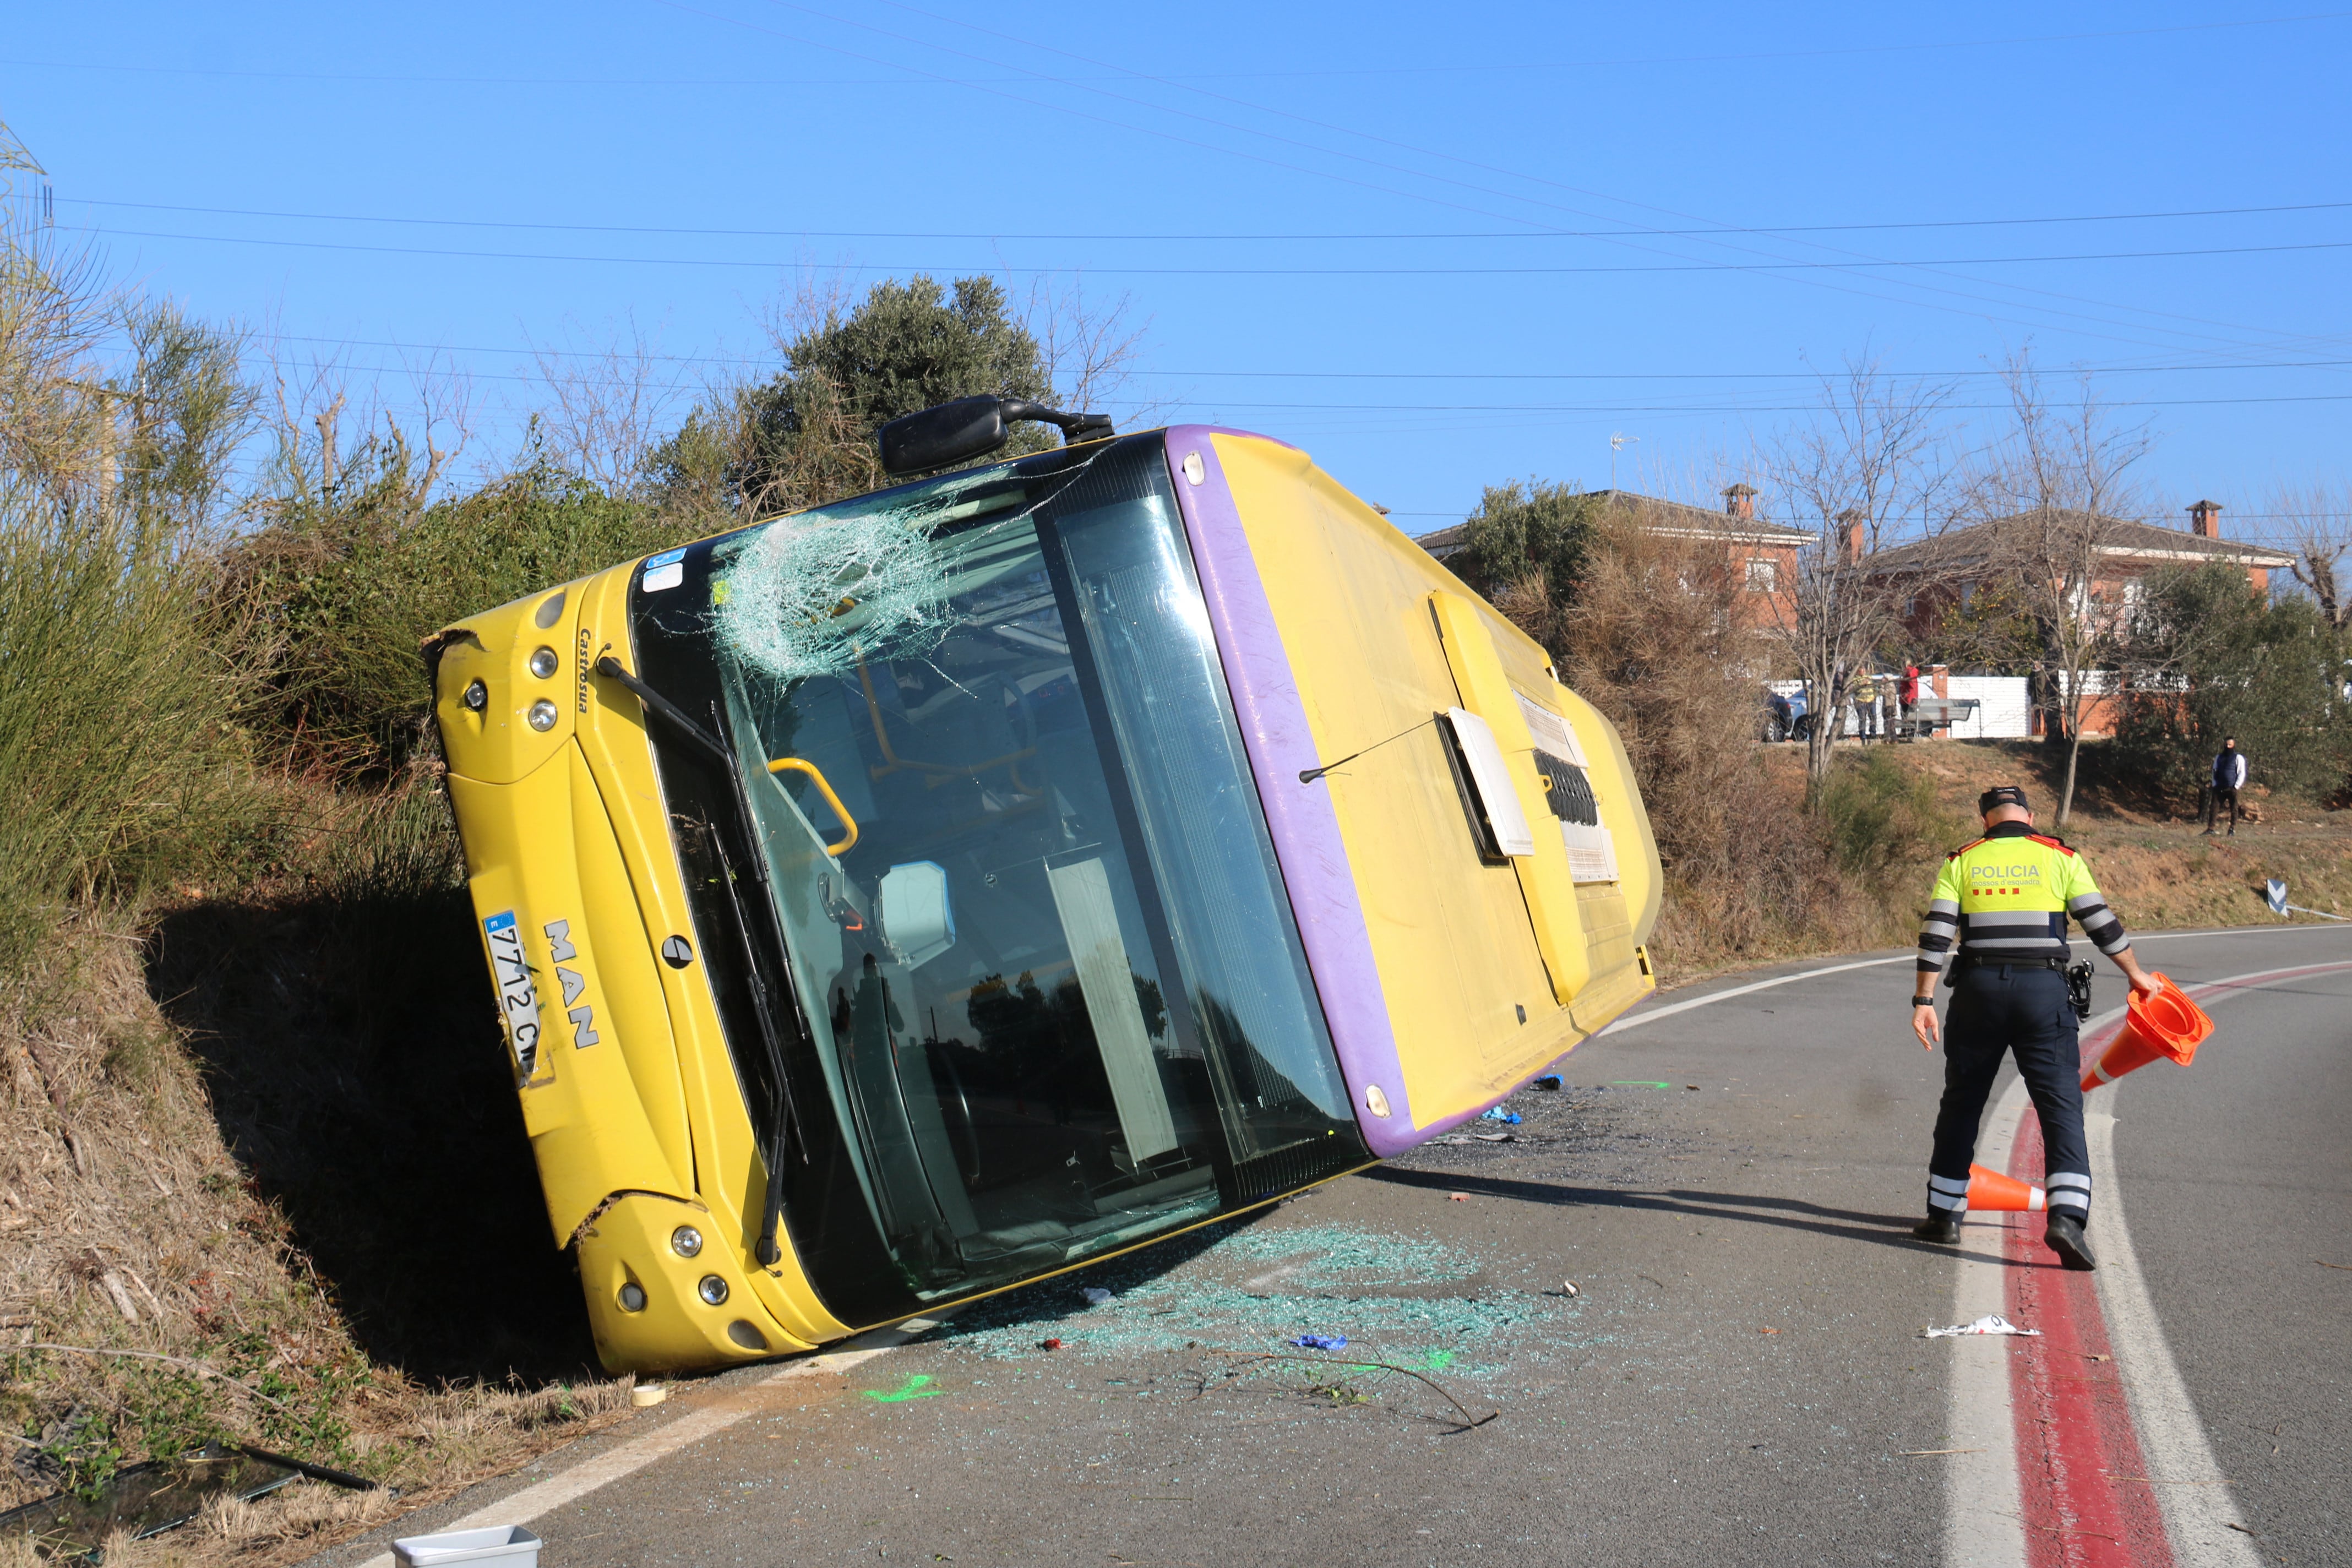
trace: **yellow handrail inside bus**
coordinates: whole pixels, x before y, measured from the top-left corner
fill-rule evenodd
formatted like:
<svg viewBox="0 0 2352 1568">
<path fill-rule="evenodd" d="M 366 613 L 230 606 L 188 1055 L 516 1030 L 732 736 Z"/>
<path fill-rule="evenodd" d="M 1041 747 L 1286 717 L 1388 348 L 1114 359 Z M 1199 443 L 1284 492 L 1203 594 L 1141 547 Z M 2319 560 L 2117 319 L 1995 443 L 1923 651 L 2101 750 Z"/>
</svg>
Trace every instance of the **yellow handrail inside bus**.
<svg viewBox="0 0 2352 1568">
<path fill-rule="evenodd" d="M 899 757 L 893 749 L 866 664 L 861 658 L 856 667 L 880 752 L 886 759 L 884 765 L 869 767 L 869 776 L 877 781 L 903 769 L 919 770 L 929 775 L 925 782 L 929 790 L 1000 766 L 1012 765 L 1015 788 L 1026 795 L 1037 793 L 1020 784 L 1016 763 L 1035 754 L 1034 746 L 978 763 L 953 766 Z"/>
<path fill-rule="evenodd" d="M 958 771 L 940 764 L 901 759 L 893 751 L 867 666 L 861 658 L 856 666 L 865 700 L 885 763 L 882 766 L 869 767 L 869 774 L 876 782 L 900 769 L 916 769 L 933 773 L 951 774 Z"/>
<path fill-rule="evenodd" d="M 859 837 L 859 828 L 827 780 L 817 766 L 805 759 L 788 757 L 772 760 L 767 765 L 771 774 L 792 771 L 805 773 L 813 782 L 827 805 L 845 828 L 846 836 L 838 842 L 824 846 L 828 856 L 837 858 L 854 847 Z"/>
</svg>

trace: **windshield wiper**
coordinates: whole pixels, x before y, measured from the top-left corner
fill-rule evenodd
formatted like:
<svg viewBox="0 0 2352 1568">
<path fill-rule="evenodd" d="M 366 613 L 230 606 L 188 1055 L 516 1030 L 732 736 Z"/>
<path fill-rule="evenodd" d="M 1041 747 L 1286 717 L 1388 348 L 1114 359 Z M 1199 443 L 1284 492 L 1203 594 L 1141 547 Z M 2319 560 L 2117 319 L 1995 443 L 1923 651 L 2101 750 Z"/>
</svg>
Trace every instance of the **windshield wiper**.
<svg viewBox="0 0 2352 1568">
<path fill-rule="evenodd" d="M 699 723 L 650 685 L 624 668 L 617 659 L 606 653 L 596 658 L 593 668 L 597 674 L 617 681 L 639 699 L 647 710 L 665 719 L 710 758 L 728 769 L 731 777 L 736 770 L 736 758 L 732 749 L 720 739 L 703 729 Z"/>
<path fill-rule="evenodd" d="M 782 1207 L 784 1159 L 789 1148 L 807 1163 L 806 1144 L 791 1087 L 775 1016 L 777 1003 L 754 947 L 733 861 L 728 854 L 723 835 L 714 831 L 709 839 L 719 862 L 721 882 L 730 906 L 754 1012 L 782 1114 L 764 1152 L 768 1178 L 761 1230 L 753 1253 L 762 1267 L 773 1267 L 782 1257 L 777 1236 Z M 744 833 L 752 834 L 757 820 L 746 791 L 738 755 L 726 738 L 726 727 L 714 703 L 714 733 L 608 655 L 602 655 L 593 667 L 599 675 L 617 681 L 718 765 L 730 783 Z M 748 873 L 769 910 L 775 910 L 764 857 L 752 843 Z"/>
</svg>

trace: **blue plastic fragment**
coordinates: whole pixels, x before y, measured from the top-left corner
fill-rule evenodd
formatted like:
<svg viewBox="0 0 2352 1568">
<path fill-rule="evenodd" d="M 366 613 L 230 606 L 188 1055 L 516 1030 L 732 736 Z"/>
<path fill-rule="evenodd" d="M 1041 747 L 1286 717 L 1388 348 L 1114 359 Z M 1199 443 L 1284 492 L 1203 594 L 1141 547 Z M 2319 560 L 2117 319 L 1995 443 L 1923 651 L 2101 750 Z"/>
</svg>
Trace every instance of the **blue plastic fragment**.
<svg viewBox="0 0 2352 1568">
<path fill-rule="evenodd" d="M 1524 1119 L 1517 1113 L 1507 1110 L 1497 1105 L 1485 1111 L 1479 1119 L 1496 1121 L 1513 1125 L 1520 1124 Z"/>
<path fill-rule="evenodd" d="M 1302 1348 L 1333 1351 L 1344 1349 L 1349 1342 L 1346 1336 L 1328 1336 L 1310 1333 L 1297 1337 L 1291 1342 Z"/>
<path fill-rule="evenodd" d="M 1539 1076 L 1533 1079 L 1531 1087 L 1538 1090 L 1558 1091 L 1564 1088 L 1562 1076 L 1556 1074 Z"/>
</svg>

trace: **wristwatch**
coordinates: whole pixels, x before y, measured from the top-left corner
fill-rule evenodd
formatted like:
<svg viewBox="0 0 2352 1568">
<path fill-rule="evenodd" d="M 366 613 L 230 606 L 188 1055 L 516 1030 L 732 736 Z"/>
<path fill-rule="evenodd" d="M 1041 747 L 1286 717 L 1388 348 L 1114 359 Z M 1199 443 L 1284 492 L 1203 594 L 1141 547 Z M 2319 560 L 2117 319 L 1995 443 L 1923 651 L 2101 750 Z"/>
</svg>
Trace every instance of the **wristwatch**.
<svg viewBox="0 0 2352 1568">
<path fill-rule="evenodd" d="M 1914 1007 L 1924 1006 L 1933 1006 L 1935 999 L 1931 996 L 1923 997 L 1914 997 L 1909 1005 Z"/>
</svg>

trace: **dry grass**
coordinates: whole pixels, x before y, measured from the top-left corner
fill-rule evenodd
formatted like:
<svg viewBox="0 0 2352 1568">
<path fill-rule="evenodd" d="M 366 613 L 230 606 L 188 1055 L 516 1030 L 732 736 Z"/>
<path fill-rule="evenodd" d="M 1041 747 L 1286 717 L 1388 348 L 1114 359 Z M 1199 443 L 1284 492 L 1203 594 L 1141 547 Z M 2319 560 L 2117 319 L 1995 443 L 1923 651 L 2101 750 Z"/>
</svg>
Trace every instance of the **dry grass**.
<svg viewBox="0 0 2352 1568">
<path fill-rule="evenodd" d="M 99 1487 L 120 1466 L 226 1438 L 357 1470 L 399 1489 L 400 1500 L 305 1484 L 247 1505 L 215 1504 L 202 1525 L 108 1553 L 116 1563 L 264 1564 L 299 1558 L 403 1509 L 502 1471 L 626 1411 L 631 1379 L 607 1380 L 591 1364 L 576 1285 L 549 1235 L 487 1003 L 469 985 L 478 963 L 463 893 L 432 816 L 432 803 L 351 802 L 315 791 L 290 817 L 305 824 L 266 883 L 213 900 L 193 886 L 138 929 L 89 913 L 50 933 L 41 966 L 0 1000 L 0 1426 L 25 1438 L 0 1466 L 0 1509 L 68 1487 Z"/>
<path fill-rule="evenodd" d="M 398 1512 L 399 1502 L 386 1491 L 352 1491 L 317 1482 L 299 1481 L 249 1502 L 225 1496 L 210 1500 L 195 1525 L 203 1537 L 243 1557 L 296 1542 L 311 1549 L 369 1528 Z"/>
<path fill-rule="evenodd" d="M 2332 913 L 2352 914 L 2352 814 L 2250 791 L 2255 816 L 2234 837 L 2204 837 L 2195 820 L 2134 809 L 2096 786 L 2082 790 L 2065 839 L 2088 856 L 2102 889 L 2130 930 L 2158 930 L 2273 922 L 2262 898 L 2266 878 L 2284 878 L 2294 903 Z M 2045 810 L 2053 794 L 2049 781 L 2063 759 L 2032 742 L 1933 741 L 1874 749 L 1907 777 L 1926 781 L 1955 830 L 1950 844 L 1920 841 L 1875 877 L 1842 872 L 1832 862 L 1817 872 L 1810 889 L 1817 906 L 1743 945 L 1721 933 L 1712 889 L 1670 879 L 1656 948 L 1664 972 L 1675 981 L 1782 958 L 1905 944 L 1912 940 L 1940 853 L 1974 835 L 1976 796 L 1994 783 L 2021 783 Z M 1748 747 L 1755 779 L 1753 821 L 1778 837 L 1802 837 L 1803 752 L 1798 746 Z M 1851 766 L 1860 748 L 1841 745 L 1839 764 Z M 2097 742 L 2085 747 L 2086 769 L 2095 774 Z"/>
<path fill-rule="evenodd" d="M 8 1377 L 0 1403 L 14 1431 L 37 1437 L 76 1408 L 104 1415 L 109 1438 L 89 1437 L 86 1469 L 109 1468 L 108 1451 L 184 1437 L 214 1415 L 236 1431 L 291 1437 L 324 1380 L 349 1375 L 350 1345 L 325 1298 L 285 1249 L 282 1222 L 257 1195 L 221 1142 L 202 1083 L 144 989 L 136 937 L 88 915 L 55 933 L 24 1005 L 0 1019 L 0 1055 L 7 1064 L 0 1144 L 0 1363 Z M 143 1352 L 196 1361 L 220 1375 L 211 1378 L 160 1360 L 11 1348 L 11 1341 Z M 42 1489 L 21 1467 L 0 1477 L 0 1499 L 16 1502 Z"/>
<path fill-rule="evenodd" d="M 2234 837 L 2205 837 L 2192 816 L 2147 808 L 2138 797 L 2105 788 L 2101 742 L 2084 747 L 2085 786 L 2078 795 L 2074 817 L 2063 837 L 2091 858 L 2099 884 L 2129 926 L 2156 929 L 2265 923 L 2273 920 L 2262 902 L 2263 882 L 2272 876 L 2287 879 L 2293 902 L 2332 913 L 2352 915 L 2352 814 L 2253 787 L 2246 793 L 2252 812 Z M 2045 812 L 2062 754 L 2032 742 L 1938 742 L 1890 749 L 1905 766 L 1933 783 L 1948 810 L 1965 822 L 1973 819 L 1975 795 L 1993 782 L 2021 782 Z"/>
</svg>

